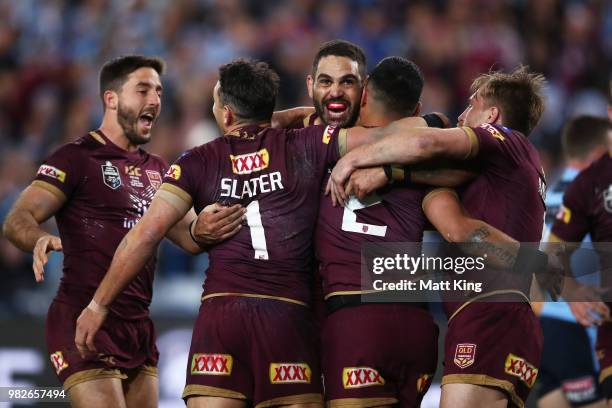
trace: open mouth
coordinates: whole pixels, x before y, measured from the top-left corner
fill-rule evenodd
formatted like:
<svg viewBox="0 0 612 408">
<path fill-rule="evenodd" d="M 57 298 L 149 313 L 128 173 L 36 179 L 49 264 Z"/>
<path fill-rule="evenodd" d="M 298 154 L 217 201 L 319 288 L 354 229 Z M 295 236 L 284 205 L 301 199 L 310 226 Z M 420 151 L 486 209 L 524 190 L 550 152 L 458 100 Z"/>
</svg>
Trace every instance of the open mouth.
<svg viewBox="0 0 612 408">
<path fill-rule="evenodd" d="M 326 107 L 330 112 L 337 113 L 341 113 L 345 112 L 348 108 L 348 104 L 346 102 L 342 101 L 330 101 L 326 103 Z"/>
<path fill-rule="evenodd" d="M 151 113 L 143 113 L 139 118 L 139 122 L 145 127 L 150 129 L 152 126 L 155 119 L 155 115 Z"/>
</svg>

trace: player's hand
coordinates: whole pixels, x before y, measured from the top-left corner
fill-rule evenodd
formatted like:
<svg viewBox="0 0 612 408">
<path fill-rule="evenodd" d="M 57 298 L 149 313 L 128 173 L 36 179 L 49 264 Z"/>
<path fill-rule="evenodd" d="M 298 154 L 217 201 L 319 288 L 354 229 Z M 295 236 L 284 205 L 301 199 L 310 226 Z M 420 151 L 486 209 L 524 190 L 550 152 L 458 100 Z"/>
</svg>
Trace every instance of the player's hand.
<svg viewBox="0 0 612 408">
<path fill-rule="evenodd" d="M 345 189 L 346 195 L 355 195 L 358 199 L 363 200 L 367 196 L 378 189 L 388 184 L 388 179 L 384 171 L 383 167 L 375 167 L 371 168 L 357 169 L 351 175 Z"/>
<path fill-rule="evenodd" d="M 548 261 L 546 270 L 539 270 L 535 273 L 535 277 L 540 287 L 549 294 L 553 301 L 556 301 L 560 295 L 563 287 L 565 275 L 565 268 L 561 258 L 558 253 L 548 253 Z"/>
<path fill-rule="evenodd" d="M 107 309 L 95 304 L 93 300 L 81 313 L 77 320 L 76 325 L 75 344 L 82 358 L 85 359 L 89 358 L 97 353 L 94 343 L 95 336 L 107 317 Z"/>
<path fill-rule="evenodd" d="M 36 282 L 39 283 L 44 281 L 44 267 L 48 261 L 48 253 L 52 251 L 62 251 L 62 245 L 61 240 L 59 237 L 51 235 L 42 235 L 37 241 L 33 250 L 33 269 Z"/>
<path fill-rule="evenodd" d="M 339 204 L 339 205 L 344 206 L 348 199 L 344 186 L 350 176 L 356 169 L 352 164 L 351 157 L 351 152 L 350 152 L 338 161 L 333 169 L 327 184 L 325 194 L 331 194 L 332 203 L 334 207 Z"/>
<path fill-rule="evenodd" d="M 600 301 L 598 302 L 568 302 L 571 311 L 575 317 L 578 323 L 586 327 L 590 327 L 593 325 L 601 325 L 605 320 L 609 319 L 610 311 L 606 304 Z"/>
<path fill-rule="evenodd" d="M 198 216 L 197 220 L 192 227 L 192 233 L 198 243 L 205 245 L 211 245 L 219 243 L 235 235 L 242 228 L 242 223 L 246 218 L 246 209 L 238 203 L 228 208 L 218 203 L 214 203 L 205 207 Z"/>
</svg>

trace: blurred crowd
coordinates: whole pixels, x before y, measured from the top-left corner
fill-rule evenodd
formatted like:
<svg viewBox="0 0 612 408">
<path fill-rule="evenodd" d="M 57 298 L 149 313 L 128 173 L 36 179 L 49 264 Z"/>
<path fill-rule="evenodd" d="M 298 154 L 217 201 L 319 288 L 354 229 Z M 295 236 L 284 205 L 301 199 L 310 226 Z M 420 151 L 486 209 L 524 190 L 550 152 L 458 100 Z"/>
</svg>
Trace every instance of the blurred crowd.
<svg viewBox="0 0 612 408">
<path fill-rule="evenodd" d="M 102 113 L 97 84 L 98 69 L 108 59 L 122 54 L 137 53 L 162 56 L 167 62 L 162 114 L 154 130 L 154 139 L 147 149 L 172 162 L 182 151 L 219 136 L 211 114 L 212 92 L 219 65 L 241 56 L 267 60 L 279 73 L 282 81 L 278 108 L 309 104 L 305 83 L 316 49 L 324 41 L 341 37 L 364 47 L 370 68 L 386 55 L 404 55 L 422 67 L 426 82 L 423 98 L 424 109 L 446 112 L 453 120 L 464 109 L 471 81 L 477 74 L 492 69 L 510 70 L 524 63 L 548 78 L 546 114 L 533 136 L 552 179 L 560 159 L 560 129 L 567 118 L 582 113 L 605 117 L 612 62 L 612 2 L 603 0 L 584 1 L 540 0 L 445 0 L 429 1 L 399 0 L 285 0 L 0 0 L 0 216 L 1 220 L 22 189 L 28 185 L 42 159 L 60 144 L 72 141 L 99 125 Z M 0 315 L 24 308 L 20 301 L 22 292 L 35 286 L 30 267 L 31 259 L 0 238 L 0 269 L 4 282 L 0 290 Z M 190 276 L 201 282 L 205 258 L 191 258 L 164 244 L 158 276 L 163 279 Z M 57 280 L 61 272 L 61 260 L 52 257 L 49 274 Z M 28 307 L 37 313 L 38 309 L 30 299 Z M 46 284 L 49 293 L 55 291 L 56 285 Z"/>
</svg>

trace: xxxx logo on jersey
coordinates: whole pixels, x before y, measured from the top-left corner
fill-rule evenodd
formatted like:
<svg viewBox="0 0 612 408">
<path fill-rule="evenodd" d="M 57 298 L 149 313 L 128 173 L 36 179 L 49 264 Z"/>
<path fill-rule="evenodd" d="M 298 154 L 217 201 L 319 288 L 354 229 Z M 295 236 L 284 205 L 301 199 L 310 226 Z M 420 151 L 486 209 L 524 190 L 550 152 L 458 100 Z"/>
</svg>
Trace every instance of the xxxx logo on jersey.
<svg viewBox="0 0 612 408">
<path fill-rule="evenodd" d="M 179 180 L 181 175 L 181 169 L 180 165 L 174 164 L 172 164 L 165 174 L 166 177 L 168 177 L 172 178 L 176 180 Z"/>
<path fill-rule="evenodd" d="M 232 356 L 227 354 L 193 354 L 191 368 L 191 375 L 231 375 L 233 360 Z"/>
<path fill-rule="evenodd" d="M 511 353 L 506 357 L 505 368 L 505 373 L 515 376 L 519 378 L 531 388 L 534 384 L 538 373 L 538 369 L 526 361 L 526 360 Z"/>
<path fill-rule="evenodd" d="M 385 381 L 377 370 L 369 367 L 344 367 L 342 377 L 343 385 L 345 389 L 384 385 Z"/>
<path fill-rule="evenodd" d="M 264 148 L 257 152 L 234 156 L 235 155 L 230 155 L 230 159 L 232 166 L 232 173 L 242 175 L 260 171 L 268 167 L 269 161 L 269 152 Z"/>
<path fill-rule="evenodd" d="M 47 176 L 58 180 L 63 183 L 65 182 L 66 173 L 63 171 L 55 167 L 48 165 L 45 164 L 41 165 L 37 173 L 37 174 Z"/>
<path fill-rule="evenodd" d="M 304 363 L 270 363 L 269 373 L 271 384 L 305 383 L 310 383 L 312 374 L 309 365 Z"/>
<path fill-rule="evenodd" d="M 63 355 L 61 351 L 56 351 L 56 352 L 50 355 L 50 359 L 53 366 L 55 370 L 57 375 L 59 375 L 61 371 L 68 367 L 68 364 L 64 359 Z"/>
</svg>

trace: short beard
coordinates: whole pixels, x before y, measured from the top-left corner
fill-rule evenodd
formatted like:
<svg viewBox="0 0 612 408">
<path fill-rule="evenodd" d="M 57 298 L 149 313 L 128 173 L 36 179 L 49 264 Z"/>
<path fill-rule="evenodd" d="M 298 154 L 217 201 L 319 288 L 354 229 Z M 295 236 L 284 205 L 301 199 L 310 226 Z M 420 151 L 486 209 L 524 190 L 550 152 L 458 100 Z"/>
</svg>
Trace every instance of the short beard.
<svg viewBox="0 0 612 408">
<path fill-rule="evenodd" d="M 129 142 L 134 145 L 140 145 L 145 144 L 149 141 L 148 138 L 143 137 L 139 135 L 137 131 L 137 127 L 139 115 L 133 111 L 127 108 L 124 109 L 119 102 L 117 116 L 118 122 L 121 128 Z"/>
</svg>

